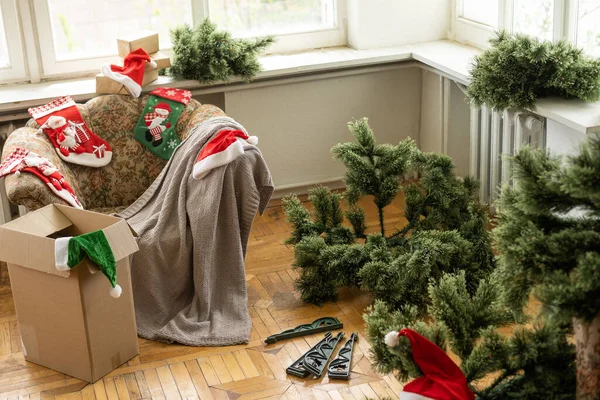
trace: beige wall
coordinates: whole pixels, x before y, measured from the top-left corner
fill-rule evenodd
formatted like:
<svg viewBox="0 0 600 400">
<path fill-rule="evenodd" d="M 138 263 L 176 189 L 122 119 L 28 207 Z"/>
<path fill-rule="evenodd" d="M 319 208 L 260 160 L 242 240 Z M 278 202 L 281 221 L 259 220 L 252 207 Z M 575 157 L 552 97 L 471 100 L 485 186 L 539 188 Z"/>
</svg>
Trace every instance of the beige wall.
<svg viewBox="0 0 600 400">
<path fill-rule="evenodd" d="M 419 141 L 420 149 L 429 152 L 444 152 L 453 158 L 457 174 L 461 176 L 469 175 L 470 141 L 470 108 L 465 96 L 455 83 L 433 72 L 422 70 L 421 103 L 421 121 Z"/>
<path fill-rule="evenodd" d="M 428 152 L 441 152 L 443 149 L 443 138 L 441 133 L 443 128 L 443 106 L 442 77 L 435 73 L 425 70 L 421 70 L 422 81 L 421 90 L 421 100 L 420 105 L 421 109 L 419 146 L 421 150 Z"/>
<path fill-rule="evenodd" d="M 450 87 L 449 107 L 448 116 L 448 127 L 446 153 L 453 158 L 456 169 L 456 173 L 461 176 L 465 176 L 469 174 L 470 140 L 470 108 L 465 95 L 457 86 L 455 83 L 451 82 Z"/>
<path fill-rule="evenodd" d="M 346 128 L 346 123 L 353 118 L 368 117 L 380 143 L 395 143 L 408 136 L 418 138 L 420 119 L 421 72 L 419 68 L 399 66 L 395 69 L 339 77 L 335 77 L 234 91 L 225 92 L 225 107 L 227 114 L 242 123 L 250 133 L 259 137 L 259 146 L 270 168 L 276 187 L 302 186 L 306 184 L 331 180 L 343 176 L 344 169 L 341 163 L 333 160 L 329 149 L 337 143 L 354 140 Z"/>
</svg>

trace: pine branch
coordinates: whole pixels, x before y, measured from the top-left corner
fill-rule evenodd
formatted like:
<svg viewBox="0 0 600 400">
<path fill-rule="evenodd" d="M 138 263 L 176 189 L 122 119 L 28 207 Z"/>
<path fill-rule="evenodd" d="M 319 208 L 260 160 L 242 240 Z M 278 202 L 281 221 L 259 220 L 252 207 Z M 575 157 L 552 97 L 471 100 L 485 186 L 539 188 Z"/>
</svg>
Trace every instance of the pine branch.
<svg viewBox="0 0 600 400">
<path fill-rule="evenodd" d="M 484 104 L 497 110 L 503 110 L 509 108 L 523 109 L 531 107 L 537 99 L 549 96 L 557 96 L 567 98 L 578 98 L 588 102 L 600 100 L 600 60 L 589 58 L 583 55 L 581 50 L 564 41 L 556 43 L 536 39 L 525 35 L 500 32 L 490 43 L 492 47 L 476 57 L 471 72 L 471 82 L 468 89 L 468 95 L 473 102 L 478 105 Z"/>
<path fill-rule="evenodd" d="M 380 231 L 382 236 L 385 236 L 384 219 L 384 211 L 382 207 L 378 207 L 378 215 L 379 219 Z"/>
<path fill-rule="evenodd" d="M 173 46 L 173 64 L 169 70 L 170 74 L 187 79 L 195 79 L 203 83 L 208 83 L 214 81 L 229 81 L 232 76 L 240 76 L 245 83 L 251 81 L 262 69 L 258 59 L 259 54 L 274 42 L 274 37 L 270 36 L 252 39 L 234 39 L 229 32 L 217 30 L 217 26 L 207 18 L 193 28 L 188 25 L 179 26 L 171 31 L 171 39 Z"/>
</svg>

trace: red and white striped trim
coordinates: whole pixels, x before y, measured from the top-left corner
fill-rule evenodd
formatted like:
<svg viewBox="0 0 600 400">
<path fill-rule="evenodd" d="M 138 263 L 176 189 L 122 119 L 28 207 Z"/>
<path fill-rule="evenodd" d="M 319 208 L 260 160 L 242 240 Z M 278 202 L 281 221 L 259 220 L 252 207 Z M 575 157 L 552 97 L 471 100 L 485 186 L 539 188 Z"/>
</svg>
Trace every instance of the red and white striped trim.
<svg viewBox="0 0 600 400">
<path fill-rule="evenodd" d="M 45 116 L 53 113 L 57 111 L 65 109 L 76 105 L 71 96 L 67 95 L 56 99 L 44 105 L 37 107 L 28 109 L 29 114 L 35 119 L 38 119 Z"/>
<path fill-rule="evenodd" d="M 20 164 L 30 151 L 23 148 L 16 148 L 0 165 L 0 177 L 10 174 L 12 170 Z"/>
</svg>

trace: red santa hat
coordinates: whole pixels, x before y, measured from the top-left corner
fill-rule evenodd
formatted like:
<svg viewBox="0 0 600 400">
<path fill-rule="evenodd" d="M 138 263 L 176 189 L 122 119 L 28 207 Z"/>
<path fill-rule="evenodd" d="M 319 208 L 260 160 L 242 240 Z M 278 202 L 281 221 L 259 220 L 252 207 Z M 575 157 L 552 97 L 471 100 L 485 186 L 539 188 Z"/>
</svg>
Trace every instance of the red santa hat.
<svg viewBox="0 0 600 400">
<path fill-rule="evenodd" d="M 154 110 L 161 109 L 168 111 L 169 113 L 171 112 L 171 108 L 170 108 L 169 104 L 165 103 L 158 103 L 155 107 L 154 105 Z"/>
<path fill-rule="evenodd" d="M 104 64 L 101 69 L 102 74 L 124 85 L 133 97 L 140 97 L 142 86 L 144 75 L 145 66 L 148 62 L 152 68 L 156 68 L 157 65 L 144 50 L 140 48 L 131 52 L 125 57 L 123 66 Z"/>
<path fill-rule="evenodd" d="M 475 396 L 468 386 L 466 378 L 460 369 L 440 347 L 413 330 L 405 328 L 399 332 L 393 331 L 388 333 L 385 337 L 385 343 L 390 347 L 398 346 L 400 335 L 408 338 L 411 344 L 413 359 L 422 371 L 424 375 L 405 385 L 403 391 L 400 395 L 400 400 L 474 400 Z"/>
<path fill-rule="evenodd" d="M 201 179 L 214 169 L 227 164 L 244 154 L 243 143 L 246 142 L 255 146 L 258 142 L 257 136 L 249 136 L 241 130 L 222 130 L 204 146 L 199 155 L 194 166 L 192 174 L 194 179 Z"/>
</svg>

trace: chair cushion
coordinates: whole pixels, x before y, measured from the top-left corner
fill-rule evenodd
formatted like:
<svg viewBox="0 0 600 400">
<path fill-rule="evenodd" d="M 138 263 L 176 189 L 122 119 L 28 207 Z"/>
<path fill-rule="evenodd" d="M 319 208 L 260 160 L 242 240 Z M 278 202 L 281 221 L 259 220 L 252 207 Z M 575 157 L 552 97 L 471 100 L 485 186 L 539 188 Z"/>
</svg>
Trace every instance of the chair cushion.
<svg viewBox="0 0 600 400">
<path fill-rule="evenodd" d="M 72 164 L 68 165 L 72 171 L 77 188 L 77 193 L 86 209 L 97 210 L 108 213 L 117 208 L 124 208 L 132 203 L 145 191 L 158 175 L 167 162 L 155 156 L 133 137 L 133 130 L 138 121 L 148 96 L 137 99 L 130 96 L 112 95 L 94 97 L 83 105 L 78 105 L 81 115 L 94 133 L 108 141 L 112 148 L 113 154 L 111 164 L 102 168 L 91 168 Z M 223 111 L 214 106 L 201 106 L 199 102 L 192 99 L 186 106 L 175 127 L 177 133 L 183 140 L 188 136 L 194 125 L 211 116 L 224 115 Z M 27 125 L 34 128 L 39 127 L 34 120 L 30 120 Z M 201 108 L 206 109 L 205 112 L 194 113 Z M 41 135 L 42 140 L 49 140 Z"/>
</svg>

